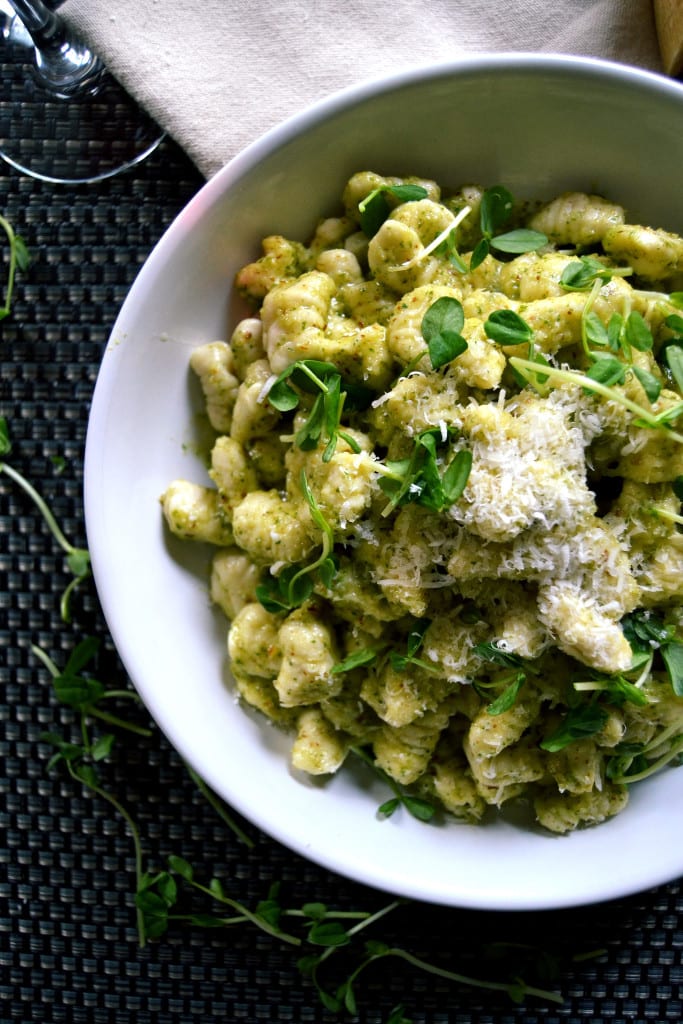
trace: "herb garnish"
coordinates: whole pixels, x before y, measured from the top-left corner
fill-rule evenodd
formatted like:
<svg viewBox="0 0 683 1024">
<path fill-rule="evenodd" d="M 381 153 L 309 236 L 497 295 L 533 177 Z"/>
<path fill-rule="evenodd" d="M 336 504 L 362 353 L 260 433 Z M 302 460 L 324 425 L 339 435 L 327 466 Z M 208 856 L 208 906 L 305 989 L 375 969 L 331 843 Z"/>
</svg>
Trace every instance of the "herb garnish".
<svg viewBox="0 0 683 1024">
<path fill-rule="evenodd" d="M 7 462 L 0 461 L 0 473 L 4 472 L 9 477 L 29 496 L 38 509 L 53 536 L 65 554 L 67 566 L 74 578 L 67 586 L 62 596 L 60 604 L 60 612 L 63 622 L 70 622 L 70 599 L 74 589 L 90 575 L 90 556 L 87 550 L 73 546 L 65 536 L 46 502 L 24 475 L 10 466 Z M 0 457 L 9 454 L 12 448 L 6 417 L 0 417 Z"/>
<path fill-rule="evenodd" d="M 310 488 L 303 468 L 300 475 L 300 486 L 312 519 L 322 532 L 322 548 L 319 557 L 309 564 L 287 566 L 275 577 L 269 575 L 256 589 L 256 597 L 266 610 L 275 613 L 292 610 L 305 602 L 312 594 L 316 578 L 325 588 L 329 588 L 337 570 L 337 563 L 333 555 L 334 541 L 334 530 L 325 518 Z"/>
<path fill-rule="evenodd" d="M 521 689 L 527 678 L 525 672 L 519 671 L 503 678 L 507 684 L 500 694 L 486 708 L 486 713 L 491 716 L 497 716 L 509 710 L 515 705 Z"/>
<path fill-rule="evenodd" d="M 435 511 L 440 511 L 454 504 L 464 491 L 472 467 L 472 453 L 466 449 L 458 451 L 442 474 L 438 462 L 438 448 L 449 440 L 449 431 L 442 432 L 439 428 L 429 428 L 419 433 L 414 440 L 413 450 L 409 458 L 401 460 L 388 460 L 378 466 L 382 473 L 378 486 L 392 499 L 381 513 L 384 517 L 401 504 L 414 501 Z"/>
<path fill-rule="evenodd" d="M 683 415 L 683 401 L 676 403 L 657 414 L 630 399 L 620 390 L 614 389 L 612 385 L 580 371 L 560 368 L 545 364 L 541 366 L 535 361 L 512 356 L 509 360 L 511 366 L 524 381 L 532 386 L 541 394 L 546 394 L 553 382 L 576 384 L 589 391 L 616 402 L 634 414 L 635 425 L 652 429 L 665 430 L 668 438 L 678 443 L 683 443 L 683 434 L 672 430 L 671 422 Z M 616 359 L 622 371 L 627 367 Z"/>
<path fill-rule="evenodd" d="M 468 343 L 461 333 L 465 318 L 462 304 L 455 297 L 443 296 L 433 303 L 426 311 L 421 322 L 421 333 L 427 344 L 432 367 L 435 371 L 461 354 L 467 349 Z"/>
<path fill-rule="evenodd" d="M 482 237 L 475 247 L 471 255 L 469 268 L 470 272 L 480 265 L 488 255 L 491 249 L 508 254 L 519 254 L 540 249 L 549 241 L 544 234 L 530 229 L 520 228 L 500 234 L 496 232 L 508 222 L 513 210 L 514 200 L 512 194 L 503 186 L 498 185 L 487 189 L 483 194 L 480 206 L 480 226 Z"/>
<path fill-rule="evenodd" d="M 582 255 L 577 260 L 569 262 L 565 267 L 560 278 L 560 283 L 567 291 L 582 291 L 592 287 L 596 279 L 604 282 L 608 281 L 614 276 L 629 276 L 634 272 L 628 267 L 608 267 L 599 258 L 589 255 Z"/>
<path fill-rule="evenodd" d="M 417 819 L 426 823 L 432 820 L 436 812 L 435 806 L 427 800 L 412 794 L 404 787 L 399 784 L 377 764 L 374 758 L 364 747 L 350 747 L 351 752 L 372 769 L 375 775 L 391 789 L 394 794 L 392 798 L 383 802 L 377 809 L 378 814 L 386 818 L 392 816 L 399 807 L 403 807 L 407 812 Z"/>
<path fill-rule="evenodd" d="M 593 736 L 600 731 L 608 720 L 608 712 L 596 703 L 588 703 L 569 708 L 564 718 L 556 730 L 540 743 L 541 748 L 549 752 L 557 752 L 563 749 L 574 741 Z"/>
<path fill-rule="evenodd" d="M 101 707 L 101 702 L 112 699 L 126 699 L 141 703 L 136 693 L 127 690 L 109 689 L 89 675 L 84 675 L 82 671 L 96 654 L 100 643 L 96 639 L 87 638 L 76 646 L 61 672 L 47 653 L 35 645 L 32 649 L 51 674 L 56 697 L 78 713 L 81 742 L 76 744 L 49 730 L 41 734 L 41 740 L 55 748 L 55 752 L 48 762 L 48 770 L 60 763 L 64 764 L 71 778 L 87 787 L 90 791 L 106 801 L 124 820 L 132 837 L 135 854 L 136 891 L 140 887 L 143 877 L 143 859 L 141 838 L 137 824 L 128 810 L 101 782 L 96 765 L 110 755 L 115 742 L 115 734 L 108 732 L 96 738 L 91 735 L 88 719 L 94 717 L 110 726 L 123 729 L 141 736 L 151 736 L 151 730 L 124 720 Z M 141 947 L 145 944 L 146 935 L 142 914 L 138 910 L 137 917 L 138 934 Z"/>
<path fill-rule="evenodd" d="M 660 618 L 646 610 L 629 613 L 622 621 L 622 628 L 634 654 L 634 666 L 639 667 L 645 662 L 645 669 L 649 673 L 653 660 L 655 651 L 659 651 L 670 680 L 673 692 L 677 697 L 683 697 L 683 643 L 677 639 L 675 628 L 665 624 Z"/>
<path fill-rule="evenodd" d="M 422 186 L 414 184 L 393 185 L 385 184 L 371 191 L 358 205 L 361 228 L 366 236 L 370 238 L 374 236 L 391 212 L 386 196 L 390 195 L 402 202 L 419 200 L 428 197 L 428 190 Z"/>
<path fill-rule="evenodd" d="M 683 394 L 683 317 L 676 314 L 671 314 L 664 321 L 665 325 L 677 333 L 674 337 L 666 341 L 662 348 L 660 355 L 678 391 Z"/>
<path fill-rule="evenodd" d="M 343 439 L 356 454 L 361 451 L 356 439 L 339 428 L 345 404 L 354 409 L 364 409 L 370 402 L 371 394 L 368 389 L 344 380 L 335 365 L 324 361 L 308 359 L 297 361 L 289 365 L 275 380 L 268 391 L 267 397 L 270 404 L 280 412 L 291 412 L 299 407 L 302 392 L 317 395 L 303 425 L 295 434 L 294 443 L 302 450 L 314 450 L 322 439 L 326 441 L 323 457 L 324 462 L 329 462 L 335 451 L 339 438 Z"/>
<path fill-rule="evenodd" d="M 10 315 L 15 280 L 16 270 L 25 271 L 30 263 L 30 253 L 23 239 L 15 233 L 11 225 L 6 218 L 0 216 L 0 228 L 4 231 L 9 245 L 9 257 L 4 299 L 4 303 L 0 308 L 0 321 Z"/>
</svg>

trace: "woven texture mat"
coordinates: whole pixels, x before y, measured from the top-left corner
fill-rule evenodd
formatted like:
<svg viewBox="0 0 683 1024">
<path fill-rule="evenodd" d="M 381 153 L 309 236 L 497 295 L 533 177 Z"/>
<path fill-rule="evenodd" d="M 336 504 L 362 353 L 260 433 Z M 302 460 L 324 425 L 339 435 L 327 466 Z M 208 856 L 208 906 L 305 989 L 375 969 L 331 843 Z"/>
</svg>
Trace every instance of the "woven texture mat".
<svg viewBox="0 0 683 1024">
<path fill-rule="evenodd" d="M 366 937 L 392 944 L 443 969 L 505 982 L 520 971 L 527 982 L 562 994 L 562 1004 L 530 996 L 519 1006 L 505 991 L 482 989 L 430 974 L 395 957 L 385 957 L 362 973 L 356 985 L 357 1015 L 327 1010 L 296 964 L 301 952 L 245 923 L 213 930 L 175 921 L 164 936 L 140 948 L 136 929 L 134 847 L 124 819 L 106 802 L 69 777 L 61 764 L 48 771 L 51 749 L 40 737 L 47 730 L 78 741 L 76 715 L 55 699 L 49 673 L 31 648 L 38 644 L 60 665 L 84 635 L 104 640 L 96 672 L 111 685 L 129 686 L 116 658 L 91 585 L 75 592 L 71 625 L 61 623 L 57 604 L 67 580 L 61 553 L 27 495 L 0 476 L 1 670 L 0 1021 L 81 1024 L 246 1021 L 328 1022 L 338 1020 L 436 1022 L 595 1022 L 680 1021 L 683 937 L 679 916 L 683 901 L 679 883 L 609 904 L 562 912 L 500 915 L 405 904 L 376 924 Z M 69 188 L 44 185 L 0 168 L 0 209 L 26 241 L 34 257 L 30 269 L 18 279 L 12 316 L 0 324 L 1 412 L 10 423 L 13 445 L 9 462 L 43 492 L 70 541 L 85 544 L 81 498 L 82 460 L 90 397 L 108 332 L 137 270 L 170 221 L 202 183 L 187 159 L 166 143 L 136 171 L 97 186 Z M 203 881 L 219 876 L 227 894 L 253 908 L 278 881 L 283 905 L 295 908 L 313 899 L 344 910 L 379 910 L 390 899 L 309 864 L 244 824 L 254 849 L 242 845 L 201 793 L 158 729 L 148 738 L 125 738 L 101 767 L 102 782 L 133 815 L 141 831 L 143 867 L 158 871 L 171 853 L 187 858 Z M 334 990 L 362 960 L 365 934 L 328 959 L 320 973 L 324 987 Z M 196 915 L 216 910 L 209 898 L 194 893 L 184 900 Z"/>
</svg>

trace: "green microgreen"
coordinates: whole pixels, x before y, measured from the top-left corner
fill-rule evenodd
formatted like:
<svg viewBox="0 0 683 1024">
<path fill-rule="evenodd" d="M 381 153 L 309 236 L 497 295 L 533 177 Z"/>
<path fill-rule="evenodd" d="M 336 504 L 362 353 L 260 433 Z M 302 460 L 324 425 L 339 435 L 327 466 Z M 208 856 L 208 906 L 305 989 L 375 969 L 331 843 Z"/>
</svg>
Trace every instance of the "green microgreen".
<svg viewBox="0 0 683 1024">
<path fill-rule="evenodd" d="M 630 645 L 634 655 L 634 664 L 637 668 L 645 660 L 649 671 L 655 651 L 659 651 L 674 694 L 679 697 L 683 697 L 683 644 L 677 637 L 674 627 L 666 624 L 656 615 L 647 610 L 639 610 L 624 617 L 621 623 L 624 634 Z"/>
<path fill-rule="evenodd" d="M 619 674 L 608 676 L 595 673 L 590 679 L 572 681 L 573 689 L 577 692 L 598 692 L 604 694 L 610 704 L 619 706 L 625 703 L 631 703 L 637 706 L 647 706 L 650 702 L 641 688 L 623 675 Z"/>
<path fill-rule="evenodd" d="M 572 291 L 582 291 L 592 287 L 596 281 L 606 282 L 615 276 L 629 276 L 634 272 L 628 267 L 609 267 L 597 257 L 590 255 L 582 255 L 578 259 L 567 263 L 560 277 L 560 283 L 565 290 Z"/>
<path fill-rule="evenodd" d="M 36 506 L 51 533 L 64 553 L 66 565 L 74 577 L 64 590 L 60 603 L 60 612 L 63 621 L 68 623 L 70 619 L 70 602 L 71 596 L 76 587 L 89 577 L 91 572 L 89 552 L 85 549 L 75 547 L 66 538 L 47 503 L 25 476 L 4 461 L 0 465 L 0 473 L 4 473 L 26 493 Z M 10 453 L 12 448 L 8 424 L 5 417 L 0 417 L 0 455 L 4 456 Z"/>
<path fill-rule="evenodd" d="M 553 383 L 566 383 L 578 385 L 587 391 L 616 402 L 634 414 L 636 425 L 658 430 L 666 430 L 668 438 L 683 444 L 683 435 L 671 429 L 671 422 L 683 414 L 683 402 L 677 403 L 657 414 L 628 398 L 623 392 L 596 378 L 580 371 L 544 365 L 543 369 L 534 361 L 514 356 L 510 358 L 510 364 L 523 380 L 542 394 L 546 394 Z"/>
<path fill-rule="evenodd" d="M 660 359 L 664 365 L 672 382 L 681 394 L 683 394 L 683 318 L 677 314 L 671 314 L 664 321 L 665 325 L 675 333 L 673 337 L 667 340 L 660 350 Z"/>
<path fill-rule="evenodd" d="M 607 760 L 606 771 L 607 777 L 616 784 L 632 784 L 652 776 L 671 764 L 680 764 L 683 753 L 683 719 L 656 733 L 649 742 L 640 744 L 622 743 L 615 747 L 612 756 Z"/>
<path fill-rule="evenodd" d="M 470 272 L 479 266 L 493 249 L 506 254 L 518 254 L 538 250 L 547 244 L 548 240 L 545 234 L 526 228 L 522 228 L 500 233 L 499 229 L 507 223 L 513 211 L 514 201 L 512 194 L 503 186 L 498 185 L 484 190 L 480 206 L 480 226 L 482 237 L 475 247 L 470 258 Z"/>
<path fill-rule="evenodd" d="M 354 651 L 344 659 L 333 666 L 332 671 L 335 674 L 342 674 L 363 666 L 371 664 L 376 661 L 379 651 L 372 648 L 361 648 Z"/>
<path fill-rule="evenodd" d="M 533 334 L 532 328 L 521 316 L 511 309 L 500 309 L 492 312 L 488 317 L 484 325 L 486 336 L 501 346 L 513 346 L 531 342 Z"/>
<path fill-rule="evenodd" d="M 80 737 L 80 743 L 67 742 L 61 735 L 48 731 L 41 734 L 40 739 L 56 749 L 48 764 L 48 771 L 61 762 L 73 780 L 82 784 L 94 794 L 106 801 L 124 820 L 133 840 L 135 855 L 136 887 L 140 885 L 143 876 L 141 836 L 137 824 L 128 810 L 101 782 L 96 765 L 110 755 L 115 743 L 115 735 L 109 732 L 94 738 L 91 733 L 89 719 L 94 718 L 109 726 L 124 730 L 139 736 L 151 736 L 151 730 L 125 720 L 102 707 L 102 703 L 109 700 L 130 700 L 140 704 L 140 699 L 133 691 L 108 688 L 83 671 L 99 650 L 99 642 L 93 638 L 86 638 L 76 646 L 61 671 L 49 655 L 41 648 L 34 645 L 31 649 L 49 671 L 58 700 L 78 713 Z M 146 937 L 142 916 L 138 911 L 137 920 L 140 944 L 144 946 Z"/>
<path fill-rule="evenodd" d="M 404 808 L 411 816 L 424 823 L 430 822 L 434 817 L 436 809 L 432 803 L 418 796 L 413 795 L 409 790 L 399 784 L 378 765 L 371 753 L 361 747 L 354 746 L 349 749 L 362 761 L 371 768 L 375 775 L 390 788 L 395 796 L 385 801 L 378 808 L 378 814 L 385 818 L 391 817 L 399 807 Z"/>
<path fill-rule="evenodd" d="M 324 361 L 310 359 L 296 361 L 288 366 L 273 382 L 267 394 L 269 403 L 280 412 L 292 412 L 300 406 L 301 392 L 316 395 L 313 404 L 303 424 L 294 435 L 294 444 L 302 450 L 315 450 L 321 441 L 325 442 L 323 461 L 329 462 L 336 449 L 339 439 L 343 439 L 356 454 L 360 452 L 360 447 L 354 437 L 341 429 L 341 419 L 344 408 L 363 409 L 370 403 L 371 393 L 368 389 L 344 380 L 335 365 Z"/>
<path fill-rule="evenodd" d="M 147 728 L 131 723 L 104 709 L 103 702 L 114 700 L 132 701 L 140 705 L 140 699 L 134 691 L 119 688 L 115 689 L 108 688 L 91 675 L 83 671 L 96 656 L 100 648 L 100 642 L 97 638 L 87 637 L 75 646 L 61 672 L 47 653 L 35 644 L 32 648 L 33 652 L 41 661 L 50 673 L 55 694 L 58 700 L 78 712 L 82 719 L 93 717 L 108 725 L 134 733 L 141 736 L 151 736 L 151 731 Z"/>
<path fill-rule="evenodd" d="M 662 357 L 668 370 L 672 380 L 680 393 L 683 393 L 683 339 L 677 339 L 676 341 L 668 343 L 663 347 Z"/>
<path fill-rule="evenodd" d="M 228 811 L 223 801 L 219 799 L 202 778 L 187 762 L 185 766 L 190 777 L 204 798 L 233 833 L 240 842 L 250 849 L 254 848 L 254 843 Z"/>
<path fill-rule="evenodd" d="M 322 547 L 319 556 L 311 563 L 287 566 L 276 576 L 269 575 L 256 587 L 256 597 L 266 610 L 276 614 L 289 611 L 303 604 L 312 595 L 316 579 L 326 588 L 330 586 L 337 570 L 337 563 L 333 552 L 334 544 L 334 532 L 332 526 L 328 523 L 311 490 L 304 469 L 300 475 L 300 487 L 313 521 L 322 532 Z"/>
<path fill-rule="evenodd" d="M 525 682 L 527 677 L 525 672 L 521 671 L 512 674 L 512 677 L 504 677 L 507 684 L 500 694 L 486 707 L 486 713 L 491 716 L 497 716 L 509 710 L 515 705 L 521 689 Z"/>
<path fill-rule="evenodd" d="M 468 343 L 461 333 L 465 318 L 462 304 L 454 297 L 442 296 L 429 306 L 422 319 L 421 332 L 427 346 L 432 367 L 435 371 L 467 350 Z"/>
<path fill-rule="evenodd" d="M 4 302 L 0 309 L 0 321 L 10 315 L 16 274 L 17 270 L 24 272 L 30 264 L 30 253 L 23 239 L 15 233 L 11 225 L 6 218 L 0 215 L 0 227 L 6 237 L 9 248 L 7 275 L 4 296 Z"/>
<path fill-rule="evenodd" d="M 608 712 L 596 703 L 582 704 L 569 708 L 557 729 L 540 743 L 541 748 L 549 752 L 557 752 L 576 741 L 593 736 L 601 730 L 607 721 L 608 717 Z"/>
<path fill-rule="evenodd" d="M 392 650 L 389 656 L 390 664 L 396 671 L 403 672 L 411 665 L 422 668 L 428 671 L 434 671 L 435 667 L 416 656 L 423 645 L 427 631 L 431 623 L 430 619 L 426 617 L 415 619 L 408 633 L 406 639 L 405 651 Z"/>
<path fill-rule="evenodd" d="M 647 323 L 638 311 L 630 311 L 625 317 L 614 311 L 606 325 L 592 308 L 605 281 L 609 279 L 608 268 L 591 258 L 593 264 L 597 263 L 602 271 L 593 273 L 591 290 L 582 312 L 581 325 L 581 339 L 583 348 L 590 365 L 586 373 L 588 378 L 608 387 L 624 384 L 628 371 L 633 373 L 641 384 L 650 403 L 656 401 L 661 392 L 661 383 L 652 373 L 632 363 L 632 349 L 642 352 L 651 351 L 653 347 L 653 338 Z"/>
<path fill-rule="evenodd" d="M 500 982 L 476 978 L 429 962 L 400 947 L 389 945 L 380 941 L 370 940 L 365 943 L 365 957 L 333 992 L 322 988 L 318 976 L 318 970 L 326 958 L 324 954 L 319 957 L 308 957 L 301 960 L 299 966 L 303 973 L 309 976 L 315 985 L 322 1003 L 329 1011 L 337 1013 L 344 1010 L 357 1018 L 359 1010 L 356 988 L 359 979 L 369 966 L 388 959 L 398 959 L 401 963 L 442 980 L 472 988 L 504 992 L 514 1003 L 521 1004 L 527 997 L 532 996 L 561 1005 L 565 1001 L 558 993 L 528 985 L 519 977 L 515 977 L 509 982 Z M 405 1021 L 402 1006 L 392 1011 L 390 1023 Z M 365 928 L 369 922 L 362 922 Z"/>
<path fill-rule="evenodd" d="M 387 198 L 387 194 L 400 202 L 415 201 L 426 198 L 428 194 L 427 189 L 422 186 L 414 184 L 393 185 L 385 184 L 371 191 L 358 205 L 361 228 L 366 236 L 370 238 L 374 236 L 392 211 Z"/>
<path fill-rule="evenodd" d="M 528 669 L 528 662 L 519 655 L 514 652 L 502 647 L 494 641 L 478 642 L 473 648 L 473 653 L 483 660 L 502 667 L 521 670 Z"/>
<path fill-rule="evenodd" d="M 379 481 L 380 489 L 391 499 L 382 511 L 384 517 L 400 505 L 414 501 L 434 511 L 440 511 L 454 504 L 461 496 L 469 479 L 472 463 L 472 453 L 466 449 L 458 451 L 442 473 L 439 463 L 439 449 L 448 442 L 451 432 L 432 427 L 419 433 L 414 440 L 413 451 L 407 459 L 377 463 L 376 469 L 382 474 Z"/>
</svg>

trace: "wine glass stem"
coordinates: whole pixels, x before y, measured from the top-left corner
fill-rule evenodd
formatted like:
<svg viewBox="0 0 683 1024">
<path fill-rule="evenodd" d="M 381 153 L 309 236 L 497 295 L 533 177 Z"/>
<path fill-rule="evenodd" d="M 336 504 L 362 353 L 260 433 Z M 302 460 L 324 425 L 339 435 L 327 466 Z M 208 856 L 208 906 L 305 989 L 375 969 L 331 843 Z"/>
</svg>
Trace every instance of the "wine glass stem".
<svg viewBox="0 0 683 1024">
<path fill-rule="evenodd" d="M 30 34 L 36 46 L 45 49 L 61 45 L 64 40 L 63 24 L 56 14 L 40 0 L 10 0 L 11 5 Z"/>
<path fill-rule="evenodd" d="M 41 0 L 8 0 L 31 37 L 35 48 L 35 70 L 41 85 L 56 97 L 68 98 L 79 92 L 96 90 L 103 68 L 102 62 L 80 40 L 69 38 L 64 21 Z"/>
</svg>

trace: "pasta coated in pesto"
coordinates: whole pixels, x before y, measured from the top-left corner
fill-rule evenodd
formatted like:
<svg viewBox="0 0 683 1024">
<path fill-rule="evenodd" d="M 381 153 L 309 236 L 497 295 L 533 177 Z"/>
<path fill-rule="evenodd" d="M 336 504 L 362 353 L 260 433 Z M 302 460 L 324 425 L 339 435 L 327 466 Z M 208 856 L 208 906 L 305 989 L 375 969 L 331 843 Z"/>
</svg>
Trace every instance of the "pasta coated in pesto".
<svg viewBox="0 0 683 1024">
<path fill-rule="evenodd" d="M 468 183 L 447 194 L 433 180 L 381 176 L 368 170 L 354 175 L 343 190 L 340 215 L 321 221 L 309 243 L 272 235 L 263 240 L 263 254 L 238 273 L 235 286 L 254 308 L 228 341 L 206 341 L 191 356 L 215 435 L 208 486 L 175 480 L 160 499 L 168 528 L 179 536 L 215 545 L 209 593 L 230 621 L 228 643 L 235 686 L 244 701 L 293 734 L 292 764 L 316 776 L 335 772 L 358 747 L 397 783 L 461 820 L 476 823 L 514 799 L 527 801 L 540 825 L 559 833 L 604 821 L 627 805 L 629 784 L 677 758 L 683 744 L 683 620 L 683 433 L 683 318 L 683 239 L 661 228 L 628 223 L 624 209 L 608 198 L 574 191 L 534 205 L 513 202 L 507 190 Z M 667 353 L 681 350 L 681 371 Z"/>
</svg>

